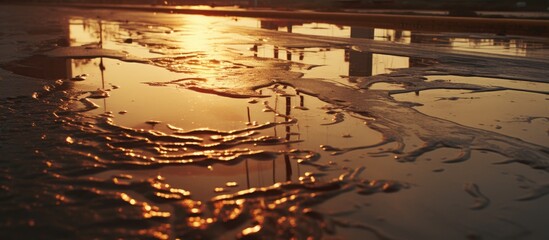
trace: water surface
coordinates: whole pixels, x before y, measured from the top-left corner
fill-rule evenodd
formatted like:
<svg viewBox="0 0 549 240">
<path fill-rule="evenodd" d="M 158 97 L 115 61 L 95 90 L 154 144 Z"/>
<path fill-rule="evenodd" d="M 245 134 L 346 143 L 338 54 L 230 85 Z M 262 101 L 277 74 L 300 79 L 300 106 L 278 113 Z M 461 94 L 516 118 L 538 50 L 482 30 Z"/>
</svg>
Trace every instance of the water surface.
<svg viewBox="0 0 549 240">
<path fill-rule="evenodd" d="M 0 100 L 2 169 L 0 173 L 0 226 L 3 238 L 118 238 L 185 239 L 239 238 L 354 239 L 367 237 L 382 239 L 490 238 L 547 238 L 543 218 L 547 213 L 548 128 L 547 39 L 479 34 L 418 33 L 399 29 L 379 29 L 316 23 L 114 11 L 34 8 L 32 19 L 48 19 L 42 27 L 20 17 L 24 7 L 10 7 L 0 13 L 4 20 L 0 48 L 6 50 L 2 62 L 1 81 L 37 81 L 44 87 L 18 97 L 4 97 Z"/>
</svg>

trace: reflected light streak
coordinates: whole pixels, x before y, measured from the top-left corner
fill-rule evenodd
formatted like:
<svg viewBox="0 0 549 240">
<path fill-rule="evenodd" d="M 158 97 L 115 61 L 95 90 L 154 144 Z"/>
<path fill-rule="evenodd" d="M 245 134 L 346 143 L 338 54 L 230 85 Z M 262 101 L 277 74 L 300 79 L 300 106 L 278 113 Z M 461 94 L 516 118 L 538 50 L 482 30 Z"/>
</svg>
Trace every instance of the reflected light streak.
<svg viewBox="0 0 549 240">
<path fill-rule="evenodd" d="M 213 31 L 211 26 L 217 21 L 217 19 L 199 15 L 189 15 L 184 17 L 184 27 L 189 29 L 185 34 L 180 36 L 181 46 L 184 49 L 191 49 L 194 51 L 202 51 L 207 52 L 210 54 L 214 53 L 215 47 L 214 42 L 211 40 L 216 36 L 220 35 L 220 33 Z"/>
<path fill-rule="evenodd" d="M 261 230 L 261 226 L 259 225 L 255 225 L 257 226 L 247 228 L 242 231 L 242 233 L 244 236 L 255 233 L 259 232 Z"/>
<path fill-rule="evenodd" d="M 192 6 L 186 7 L 189 9 L 201 10 L 205 10 L 214 9 L 210 6 L 206 5 L 195 5 L 197 6 Z M 184 7 L 178 6 L 178 8 L 182 8 Z"/>
</svg>

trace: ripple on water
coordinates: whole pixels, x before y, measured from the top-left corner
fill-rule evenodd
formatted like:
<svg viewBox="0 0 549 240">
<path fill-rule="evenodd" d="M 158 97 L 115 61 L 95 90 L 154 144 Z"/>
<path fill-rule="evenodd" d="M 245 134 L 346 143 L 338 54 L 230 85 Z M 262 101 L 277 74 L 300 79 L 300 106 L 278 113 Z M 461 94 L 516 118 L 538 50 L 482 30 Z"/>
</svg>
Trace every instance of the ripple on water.
<svg viewBox="0 0 549 240">
<path fill-rule="evenodd" d="M 413 58 L 363 52 L 340 48 L 325 49 L 301 43 L 295 39 L 278 37 L 280 32 L 262 31 L 264 44 L 254 50 L 256 54 L 272 48 L 273 57 L 255 58 L 253 48 L 244 52 L 224 51 L 225 38 L 214 28 L 192 28 L 198 23 L 212 23 L 212 18 L 201 16 L 162 15 L 162 24 L 175 23 L 169 26 L 151 23 L 159 19 L 134 13 L 121 13 L 120 18 L 145 19 L 146 23 L 70 19 L 72 45 L 96 44 L 97 29 L 105 26 L 104 48 L 122 49 L 152 57 L 149 65 L 124 62 L 104 57 L 121 57 L 120 52 L 73 49 L 88 54 L 100 54 L 103 58 L 75 59 L 34 57 L 13 63 L 14 68 L 48 62 L 62 67 L 47 79 L 66 79 L 87 74 L 85 81 L 57 81 L 28 98 L 1 99 L 0 110 L 3 127 L 0 137 L 3 160 L 0 175 L 0 205 L 3 236 L 10 238 L 113 238 L 179 238 L 188 239 L 237 238 L 324 238 L 332 236 L 433 239 L 482 230 L 477 236 L 514 237 L 517 224 L 510 220 L 496 222 L 489 216 L 513 214 L 526 219 L 545 210 L 544 204 L 520 205 L 506 200 L 542 201 L 547 192 L 544 172 L 534 168 L 546 169 L 547 148 L 495 133 L 511 128 L 501 122 L 483 131 L 444 117 L 430 117 L 390 98 L 389 93 L 408 91 L 414 86 L 429 88 L 446 87 L 487 90 L 473 82 L 456 83 L 425 81 L 411 77 L 403 89 L 357 90 L 346 85 L 356 83 L 365 73 L 385 75 L 408 67 Z M 495 96 L 482 94 L 507 94 L 508 91 L 456 94 L 446 93 L 423 105 L 487 101 Z M 206 34 L 187 34 L 197 30 L 210 32 L 219 38 L 199 38 L 205 42 L 194 52 L 182 39 Z M 545 124 L 546 116 L 529 114 L 515 118 L 525 124 Z M 363 69 L 359 61 L 346 62 L 347 50 L 351 58 L 378 59 L 373 69 Z M 505 85 L 514 93 L 540 92 L 539 85 L 526 88 Z M 300 78 L 303 74 L 336 80 L 340 85 Z M 256 42 L 243 30 L 231 34 L 244 42 Z M 503 170 L 528 173 L 528 179 L 499 174 Z M 475 202 L 472 207 L 479 210 L 473 219 L 463 210 L 471 206 L 471 196 Z M 274 57 L 277 39 L 287 56 Z M 522 162 L 528 165 L 491 165 L 495 161 Z M 512 206 L 503 210 L 492 207 L 491 201 Z M 508 95 L 514 102 L 530 98 L 523 95 Z M 321 55 L 340 60 L 321 62 Z M 526 220 L 528 227 L 538 224 L 535 220 Z M 100 98 L 89 97 L 99 88 Z M 421 99 L 430 91 L 418 91 Z M 90 16 L 100 16 L 103 12 L 91 12 Z M 222 49 L 208 50 L 214 45 Z"/>
<path fill-rule="evenodd" d="M 57 128 L 39 127 L 32 134 L 42 133 L 47 141 L 41 141 L 46 146 L 37 146 L 41 159 L 48 159 L 43 175 L 45 182 L 29 188 L 27 194 L 45 198 L 44 192 L 61 192 L 56 198 L 60 218 L 51 221 L 55 224 L 68 224 L 82 210 L 65 208 L 69 204 L 84 206 L 90 204 L 86 200 L 91 199 L 102 208 L 101 213 L 92 218 L 98 228 L 124 231 L 125 236 L 130 237 L 139 234 L 159 238 L 166 236 L 170 220 L 183 204 L 191 204 L 189 215 L 179 214 L 176 218 L 184 218 L 191 228 L 187 226 L 175 226 L 181 236 L 205 236 L 224 234 L 219 231 L 208 231 L 220 225 L 231 226 L 224 214 L 199 220 L 203 210 L 198 206 L 216 194 L 242 195 L 245 201 L 238 200 L 239 204 L 270 196 L 275 192 L 284 195 L 283 191 L 297 192 L 304 191 L 302 199 L 308 199 L 323 191 L 336 191 L 326 195 L 326 199 L 337 194 L 340 184 L 324 180 L 320 174 L 301 178 L 300 170 L 325 170 L 331 166 L 318 162 L 320 155 L 314 151 L 289 147 L 317 147 L 317 143 L 303 144 L 300 137 L 311 135 L 302 131 L 309 127 L 319 126 L 326 121 L 317 117 L 322 116 L 331 117 L 322 110 L 323 103 L 309 96 L 300 94 L 290 87 L 277 86 L 259 90 L 271 98 L 262 105 L 250 103 L 245 99 L 239 100 L 210 95 L 209 100 L 238 102 L 238 109 L 252 108 L 250 118 L 256 120 L 257 124 L 246 126 L 247 116 L 228 122 L 219 130 L 185 125 L 170 118 L 159 117 L 149 121 L 142 116 L 157 109 L 131 109 L 132 99 L 123 94 L 123 89 L 132 91 L 157 89 L 162 95 L 163 89 L 149 86 L 138 81 L 132 83 L 112 81 L 125 88 L 111 89 L 109 98 L 90 98 L 85 91 L 58 91 L 72 83 L 60 81 L 37 94 L 35 100 L 12 103 L 14 109 L 25 108 L 30 112 L 39 108 L 49 117 L 44 119 L 33 112 L 27 120 L 52 124 Z M 210 192 L 203 194 L 195 188 L 191 191 L 166 183 L 172 176 L 168 169 L 202 169 L 215 173 L 207 178 L 232 172 L 245 165 L 247 173 L 239 173 L 236 179 L 225 184 L 214 181 L 201 182 L 194 186 Z M 280 229 L 266 230 L 271 227 L 267 221 L 256 231 L 240 229 L 242 237 L 254 234 L 267 236 L 275 231 L 282 231 L 289 236 L 306 236 L 318 231 L 316 220 L 309 219 L 310 225 L 295 233 L 288 225 Z M 34 211 L 38 217 L 27 220 L 34 225 L 50 228 L 43 234 L 54 236 L 59 231 L 67 231 L 67 235 L 76 234 L 67 229 L 60 230 L 43 221 L 50 218 L 47 212 L 50 205 L 46 204 Z M 83 90 L 92 89 L 102 84 L 97 75 L 90 71 L 89 79 L 80 83 Z M 240 221 L 250 221 L 260 216 L 253 209 L 260 206 L 244 204 L 238 207 L 247 209 Z M 186 90 L 176 90 L 173 94 L 180 94 L 178 100 L 192 95 L 199 98 L 204 95 Z M 338 123 L 363 126 L 362 120 L 349 116 Z M 224 203 L 209 210 L 224 209 L 230 199 L 210 200 L 213 205 Z M 18 189 L 23 183 L 18 182 L 11 185 L 2 185 L 6 196 L 10 196 L 12 188 Z M 338 137 L 332 140 L 346 142 L 341 133 L 328 131 L 326 127 L 322 133 Z M 84 231 L 83 236 L 98 237 L 107 236 L 113 232 L 105 231 L 99 235 Z M 168 178 L 151 176 L 167 167 Z M 261 175 L 272 171 L 272 179 L 250 176 L 256 172 Z M 132 126 L 137 120 L 150 126 L 141 128 Z M 255 196 L 247 194 L 254 185 L 259 189 Z M 307 106 L 311 110 L 296 109 L 293 105 Z M 125 213 L 113 216 L 116 209 L 120 209 Z M 270 108 L 271 112 L 263 113 L 261 108 Z M 14 207 L 8 198 L 6 207 Z M 362 183 L 361 188 L 368 188 L 368 182 Z M 110 110 L 127 113 L 115 115 Z M 104 60 L 104 64 L 108 67 L 111 60 Z M 280 208 L 276 200 L 272 208 Z M 98 211 L 96 207 L 88 207 L 90 211 Z M 274 183 L 291 181 L 280 186 Z M 43 104 L 48 104 L 49 109 L 43 109 Z M 191 174 L 188 179 L 193 179 L 195 175 Z M 211 105 L 198 105 L 202 108 Z M 341 117 L 346 113 L 338 112 Z M 82 213 L 85 218 L 89 213 Z M 51 144 L 52 148 L 44 147 Z M 128 63 L 118 63 L 122 66 Z M 241 227 L 233 226 L 235 230 Z"/>
</svg>

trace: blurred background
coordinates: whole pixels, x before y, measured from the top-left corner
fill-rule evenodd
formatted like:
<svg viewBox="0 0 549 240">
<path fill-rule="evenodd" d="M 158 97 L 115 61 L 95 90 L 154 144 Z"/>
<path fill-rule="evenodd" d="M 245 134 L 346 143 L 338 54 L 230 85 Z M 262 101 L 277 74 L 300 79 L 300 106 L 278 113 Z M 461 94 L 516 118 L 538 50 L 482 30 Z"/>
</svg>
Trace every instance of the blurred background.
<svg viewBox="0 0 549 240">
<path fill-rule="evenodd" d="M 261 7 L 285 9 L 302 9 L 333 10 L 349 8 L 364 9 L 402 9 L 425 10 L 444 10 L 453 11 L 458 15 L 467 15 L 467 11 L 549 11 L 549 0 L 165 0 L 60 0 L 0 0 L 0 2 L 9 3 L 96 3 L 119 4 L 141 4 L 164 5 L 197 5 L 220 6 Z"/>
</svg>

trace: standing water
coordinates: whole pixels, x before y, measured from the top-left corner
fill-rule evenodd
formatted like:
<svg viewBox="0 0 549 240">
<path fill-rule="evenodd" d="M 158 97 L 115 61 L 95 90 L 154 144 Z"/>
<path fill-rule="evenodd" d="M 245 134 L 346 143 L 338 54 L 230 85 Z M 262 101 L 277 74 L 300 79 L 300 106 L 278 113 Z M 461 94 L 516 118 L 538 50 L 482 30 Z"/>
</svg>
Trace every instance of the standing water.
<svg viewBox="0 0 549 240">
<path fill-rule="evenodd" d="M 331 239 L 379 239 L 548 238 L 544 218 L 549 212 L 546 195 L 549 191 L 549 84 L 546 79 L 549 39 L 458 33 L 434 33 L 305 22 L 135 12 L 116 10 L 10 7 L 1 8 L 0 47 L 2 51 L 0 75 L 1 90 L 0 165 L 1 239 L 49 238 L 54 239 L 128 238 L 149 239 Z M 22 14 L 32 8 L 33 16 Z"/>
</svg>

